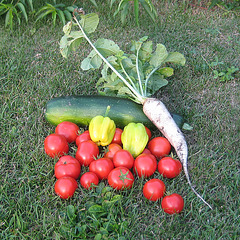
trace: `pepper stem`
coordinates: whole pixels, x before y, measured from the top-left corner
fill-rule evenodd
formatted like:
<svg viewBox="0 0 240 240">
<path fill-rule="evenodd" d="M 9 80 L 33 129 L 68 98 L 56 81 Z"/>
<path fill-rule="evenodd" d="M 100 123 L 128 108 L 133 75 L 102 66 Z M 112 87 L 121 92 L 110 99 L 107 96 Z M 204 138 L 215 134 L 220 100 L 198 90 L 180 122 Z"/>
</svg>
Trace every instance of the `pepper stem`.
<svg viewBox="0 0 240 240">
<path fill-rule="evenodd" d="M 109 106 L 111 105 L 108 105 L 104 115 L 104 117 L 107 117 L 111 107 Z"/>
</svg>

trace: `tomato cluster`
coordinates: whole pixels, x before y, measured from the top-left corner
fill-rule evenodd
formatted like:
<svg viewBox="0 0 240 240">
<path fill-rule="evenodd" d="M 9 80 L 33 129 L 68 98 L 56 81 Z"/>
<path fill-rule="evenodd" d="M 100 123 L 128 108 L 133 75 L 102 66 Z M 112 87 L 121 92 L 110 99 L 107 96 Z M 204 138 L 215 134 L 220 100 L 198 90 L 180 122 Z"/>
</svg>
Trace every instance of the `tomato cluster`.
<svg viewBox="0 0 240 240">
<path fill-rule="evenodd" d="M 54 187 L 56 193 L 60 198 L 65 199 L 72 197 L 78 187 L 78 178 L 82 188 L 91 189 L 98 185 L 99 181 L 106 180 L 111 187 L 118 190 L 129 189 L 133 186 L 135 177 L 150 178 L 157 170 L 164 178 L 173 178 L 179 175 L 182 169 L 181 161 L 169 157 L 171 150 L 171 145 L 167 139 L 163 137 L 152 137 L 151 131 L 146 127 L 149 138 L 148 144 L 144 151 L 134 159 L 130 152 L 122 148 L 121 137 L 123 130 L 116 128 L 115 134 L 111 143 L 106 147 L 99 147 L 96 143 L 92 141 L 88 129 L 81 134 L 79 128 L 76 124 L 69 122 L 61 122 L 55 129 L 55 133 L 51 134 L 45 138 L 44 147 L 46 154 L 53 158 L 58 160 L 55 165 L 54 170 L 55 176 L 57 180 Z M 162 198 L 161 205 L 164 211 L 169 214 L 178 213 L 182 211 L 184 204 L 183 198 L 177 193 L 168 196 L 164 196 L 166 192 L 166 187 L 163 181 L 156 178 L 152 178 L 145 183 L 143 187 L 143 194 L 149 201 L 156 201 Z M 74 157 L 69 155 L 69 144 L 75 143 L 77 147 Z M 83 165 L 90 171 L 81 174 L 81 168 Z"/>
</svg>

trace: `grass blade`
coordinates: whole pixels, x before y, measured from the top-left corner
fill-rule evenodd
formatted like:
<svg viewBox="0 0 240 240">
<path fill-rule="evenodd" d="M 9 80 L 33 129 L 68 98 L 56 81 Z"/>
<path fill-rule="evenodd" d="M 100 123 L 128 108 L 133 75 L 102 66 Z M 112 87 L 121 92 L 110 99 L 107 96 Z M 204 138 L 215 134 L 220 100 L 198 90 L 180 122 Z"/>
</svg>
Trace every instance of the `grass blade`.
<svg viewBox="0 0 240 240">
<path fill-rule="evenodd" d="M 53 26 L 55 26 L 56 22 L 56 20 L 57 12 L 55 11 L 52 12 Z"/>
<path fill-rule="evenodd" d="M 90 0 L 90 1 L 97 9 L 98 6 L 95 0 Z"/>
<path fill-rule="evenodd" d="M 139 1 L 138 0 L 134 0 L 134 11 L 136 23 L 139 28 Z"/>
<path fill-rule="evenodd" d="M 23 15 L 27 23 L 28 21 L 28 17 L 26 11 L 26 10 L 23 4 L 19 2 L 19 3 L 16 4 L 16 5 L 21 11 L 21 12 Z"/>
<path fill-rule="evenodd" d="M 150 6 L 145 2 L 143 2 L 142 5 L 145 10 L 152 20 L 154 22 L 155 22 L 157 14 L 156 10 L 154 9 L 156 8 L 150 8 Z"/>
<path fill-rule="evenodd" d="M 66 17 L 67 20 L 70 21 L 71 21 L 72 17 L 72 15 L 69 11 L 65 9 L 63 12 Z"/>
<path fill-rule="evenodd" d="M 29 5 L 32 12 L 34 11 L 33 4 L 32 0 L 28 0 L 28 5 Z"/>
<path fill-rule="evenodd" d="M 58 10 L 57 9 L 57 14 L 63 25 L 65 25 L 66 21 L 65 16 L 63 12 L 64 11 Z"/>
<path fill-rule="evenodd" d="M 6 15 L 5 20 L 5 27 L 7 27 L 10 17 L 10 11 L 12 10 L 9 10 Z"/>
<path fill-rule="evenodd" d="M 121 12 L 121 21 L 123 25 L 125 24 L 127 15 L 128 15 L 129 6 L 129 2 L 126 2 L 123 7 L 122 11 Z"/>
<path fill-rule="evenodd" d="M 37 17 L 36 22 L 41 19 L 45 17 L 45 16 L 50 14 L 54 11 L 53 10 L 49 10 L 45 12 L 44 12 L 38 16 L 38 19 Z"/>
</svg>

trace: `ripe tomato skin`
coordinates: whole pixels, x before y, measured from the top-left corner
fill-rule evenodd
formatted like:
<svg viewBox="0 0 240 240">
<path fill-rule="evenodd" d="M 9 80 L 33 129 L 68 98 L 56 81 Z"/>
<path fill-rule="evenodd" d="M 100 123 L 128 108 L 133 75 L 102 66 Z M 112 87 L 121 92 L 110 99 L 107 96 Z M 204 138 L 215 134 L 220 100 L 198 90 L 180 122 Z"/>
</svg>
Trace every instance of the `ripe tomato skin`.
<svg viewBox="0 0 240 240">
<path fill-rule="evenodd" d="M 155 157 L 151 154 L 142 153 L 135 159 L 133 169 L 134 173 L 138 175 L 139 177 L 143 177 L 146 178 L 151 176 L 152 175 L 153 175 L 157 168 L 157 161 Z"/>
<path fill-rule="evenodd" d="M 59 123 L 55 129 L 55 133 L 62 135 L 67 139 L 68 143 L 74 142 L 76 140 L 79 129 L 79 127 L 74 123 L 68 121 L 64 121 L 64 122 Z"/>
<path fill-rule="evenodd" d="M 160 158 L 164 157 L 170 153 L 171 149 L 171 145 L 168 140 L 164 137 L 156 137 L 152 139 L 149 142 L 147 147 L 154 156 L 159 159 Z"/>
<path fill-rule="evenodd" d="M 111 187 L 118 190 L 129 189 L 131 188 L 134 182 L 134 177 L 132 173 L 128 168 L 122 167 L 119 167 L 115 168 L 109 173 L 108 178 L 108 182 Z M 123 176 L 124 175 L 126 176 Z"/>
<path fill-rule="evenodd" d="M 164 193 L 165 193 L 166 189 L 164 182 L 159 179 L 152 179 L 148 181 L 144 184 L 143 190 L 143 194 L 148 200 L 152 201 L 156 201 L 163 197 Z"/>
<path fill-rule="evenodd" d="M 54 168 L 55 176 L 58 179 L 65 176 L 71 177 L 77 180 L 80 175 L 81 170 L 81 166 L 79 161 L 73 157 L 69 155 L 66 155 L 61 157 L 60 158 L 57 163 L 56 163 Z"/>
<path fill-rule="evenodd" d="M 115 167 L 125 167 L 129 169 L 131 169 L 133 167 L 134 163 L 134 159 L 130 152 L 126 150 L 122 149 L 118 151 L 114 154 L 113 159 L 114 168 Z"/>
<path fill-rule="evenodd" d="M 78 135 L 75 141 L 76 141 L 76 144 L 78 147 L 81 142 L 91 140 L 89 132 L 89 130 L 87 130 L 82 133 L 83 134 Z"/>
<path fill-rule="evenodd" d="M 108 148 L 108 152 L 105 153 L 104 157 L 108 158 L 112 160 L 114 155 L 117 151 L 122 150 L 122 148 L 119 144 L 115 143 L 110 143 L 112 144 L 109 144 Z"/>
<path fill-rule="evenodd" d="M 121 146 L 122 146 L 121 135 L 123 131 L 122 129 L 118 128 L 116 128 L 115 133 L 113 139 L 111 143 L 115 143 L 120 145 Z"/>
<path fill-rule="evenodd" d="M 107 179 L 108 175 L 114 167 L 113 163 L 110 159 L 106 158 L 101 158 L 91 162 L 89 166 L 89 170 L 90 172 L 94 172 L 98 177 L 100 180 L 105 179 Z"/>
<path fill-rule="evenodd" d="M 67 199 L 73 196 L 78 186 L 77 182 L 74 178 L 70 177 L 63 177 L 59 179 L 56 182 L 54 187 L 55 193 L 63 199 Z"/>
<path fill-rule="evenodd" d="M 168 196 L 165 196 L 162 200 L 161 204 L 162 208 L 166 213 L 171 214 L 179 213 L 183 210 L 184 206 L 184 201 L 181 195 L 177 194 L 178 193 L 174 193 Z"/>
<path fill-rule="evenodd" d="M 93 188 L 93 185 L 91 184 L 98 185 L 99 183 L 99 179 L 97 175 L 93 172 L 87 172 L 85 173 L 81 176 L 80 181 L 81 186 L 88 190 Z"/>
<path fill-rule="evenodd" d="M 169 178 L 173 178 L 179 175 L 182 169 L 182 165 L 180 161 L 176 159 L 174 159 L 170 157 L 165 157 L 161 159 L 158 164 L 158 169 L 159 173 L 163 175 L 163 177 Z"/>
<path fill-rule="evenodd" d="M 152 136 L 151 130 L 147 127 L 145 126 L 146 131 L 149 137 L 149 142 Z"/>
<path fill-rule="evenodd" d="M 97 144 L 90 140 L 88 140 L 80 143 L 76 152 L 75 158 L 79 161 L 81 165 L 85 166 L 89 166 L 92 161 L 94 161 L 94 159 L 96 159 L 99 153 L 99 149 L 97 145 Z"/>
<path fill-rule="evenodd" d="M 149 154 L 151 154 L 150 150 L 146 148 L 145 148 L 142 153 Z"/>
<path fill-rule="evenodd" d="M 53 158 L 63 156 L 63 155 L 68 153 L 69 149 L 68 143 L 65 137 L 61 135 L 53 133 L 47 136 L 44 141 L 44 149 L 46 154 Z"/>
</svg>

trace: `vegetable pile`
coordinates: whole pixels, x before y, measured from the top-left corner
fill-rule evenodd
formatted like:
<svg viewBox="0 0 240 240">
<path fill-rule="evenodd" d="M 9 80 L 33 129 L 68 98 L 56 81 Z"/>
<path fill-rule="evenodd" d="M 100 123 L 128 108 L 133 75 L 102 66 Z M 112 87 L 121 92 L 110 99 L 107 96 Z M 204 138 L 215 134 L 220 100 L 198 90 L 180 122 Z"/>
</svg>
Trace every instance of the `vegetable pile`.
<svg viewBox="0 0 240 240">
<path fill-rule="evenodd" d="M 87 130 L 82 131 L 75 123 L 65 121 L 57 125 L 54 132 L 46 137 L 44 143 L 44 149 L 46 154 L 50 157 L 56 160 L 54 171 L 55 176 L 57 180 L 54 187 L 56 194 L 63 199 L 67 199 L 73 196 L 78 186 L 90 190 L 94 189 L 101 180 L 116 190 L 127 190 L 133 187 L 136 178 L 144 178 L 146 181 L 143 187 L 143 196 L 150 201 L 160 201 L 162 198 L 162 209 L 169 214 L 180 213 L 185 205 L 182 197 L 176 193 L 166 196 L 166 187 L 164 181 L 152 176 L 157 171 L 161 174 L 163 178 L 173 178 L 178 176 L 182 170 L 182 165 L 180 161 L 171 157 L 171 145 L 165 137 L 160 136 L 156 137 L 152 137 L 152 132 L 145 126 L 141 123 L 130 123 L 122 129 L 117 127 L 112 119 L 106 116 L 97 115 L 91 120 Z M 77 147 L 77 151 L 69 151 L 75 148 L 73 146 Z"/>
<path fill-rule="evenodd" d="M 87 14 L 81 9 L 75 9 L 73 13 L 73 20 L 67 23 L 63 28 L 64 35 L 61 39 L 60 44 L 60 50 L 63 57 L 67 58 L 71 52 L 76 50 L 81 44 L 83 40 L 87 41 L 92 50 L 87 57 L 82 61 L 81 66 L 82 70 L 98 69 L 102 68 L 101 73 L 102 77 L 97 81 L 97 88 L 100 94 L 111 96 L 126 97 L 142 105 L 143 112 L 146 116 L 167 139 L 175 151 L 182 164 L 186 178 L 193 192 L 207 205 L 212 208 L 193 187 L 189 176 L 187 163 L 188 159 L 188 147 L 184 136 L 177 124 L 163 102 L 156 98 L 151 97 L 161 88 L 169 83 L 165 78 L 173 75 L 173 70 L 172 65 L 177 64 L 183 66 L 186 61 L 185 57 L 180 53 L 176 52 L 168 52 L 166 48 L 163 44 L 157 44 L 154 51 L 152 41 L 147 41 L 149 37 L 145 36 L 137 41 L 132 41 L 131 53 L 125 53 L 113 40 L 98 38 L 94 44 L 88 36 L 96 30 L 99 22 L 99 18 L 97 14 L 93 13 Z M 74 30 L 77 26 L 78 30 Z"/>
</svg>

